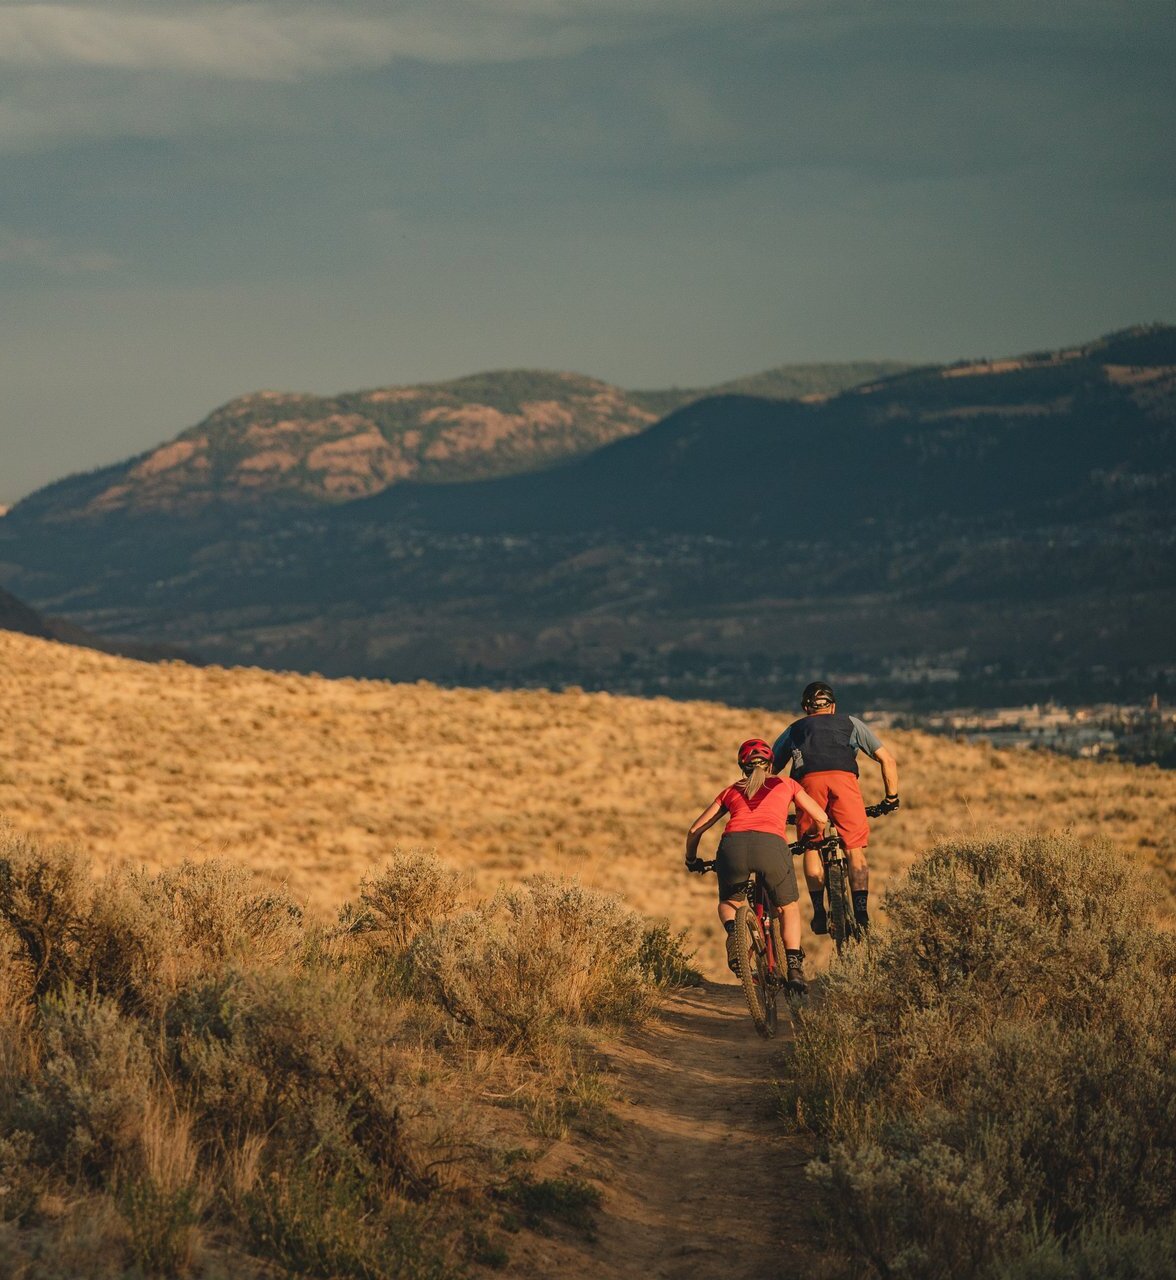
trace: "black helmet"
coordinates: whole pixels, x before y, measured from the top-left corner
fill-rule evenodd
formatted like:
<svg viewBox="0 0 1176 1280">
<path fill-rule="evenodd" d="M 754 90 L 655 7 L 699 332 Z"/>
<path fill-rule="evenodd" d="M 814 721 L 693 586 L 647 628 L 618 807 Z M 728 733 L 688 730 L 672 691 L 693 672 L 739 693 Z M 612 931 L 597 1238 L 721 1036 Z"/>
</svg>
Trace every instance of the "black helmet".
<svg viewBox="0 0 1176 1280">
<path fill-rule="evenodd" d="M 836 702 L 836 698 L 832 689 L 826 682 L 814 681 L 805 688 L 802 695 L 802 706 L 805 711 L 812 712 Z"/>
</svg>

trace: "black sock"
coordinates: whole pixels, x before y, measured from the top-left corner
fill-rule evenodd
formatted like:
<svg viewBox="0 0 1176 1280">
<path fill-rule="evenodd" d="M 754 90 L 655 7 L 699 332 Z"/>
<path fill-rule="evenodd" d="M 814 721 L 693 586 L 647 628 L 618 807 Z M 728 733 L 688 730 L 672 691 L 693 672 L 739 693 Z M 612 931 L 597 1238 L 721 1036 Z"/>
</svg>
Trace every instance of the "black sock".
<svg viewBox="0 0 1176 1280">
<path fill-rule="evenodd" d="M 723 921 L 723 926 L 727 934 L 729 935 L 733 934 L 735 927 L 735 919 Z"/>
<path fill-rule="evenodd" d="M 822 916 L 826 914 L 824 899 L 824 887 L 815 891 L 809 890 L 815 916 Z"/>
<path fill-rule="evenodd" d="M 803 961 L 805 953 L 802 948 L 792 949 L 787 947 L 785 951 L 786 960 L 791 961 L 795 960 L 798 962 Z"/>
<path fill-rule="evenodd" d="M 859 922 L 864 921 L 868 918 L 868 904 L 869 890 L 853 890 L 852 894 L 853 908 L 855 916 Z"/>
</svg>

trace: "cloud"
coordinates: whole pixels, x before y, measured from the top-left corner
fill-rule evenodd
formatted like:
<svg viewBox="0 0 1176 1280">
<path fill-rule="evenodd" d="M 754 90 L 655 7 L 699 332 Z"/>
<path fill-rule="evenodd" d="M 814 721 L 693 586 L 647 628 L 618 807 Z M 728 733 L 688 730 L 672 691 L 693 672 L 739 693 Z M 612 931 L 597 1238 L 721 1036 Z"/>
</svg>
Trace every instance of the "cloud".
<svg viewBox="0 0 1176 1280">
<path fill-rule="evenodd" d="M 428 62 L 494 61 L 560 55 L 578 51 L 596 39 L 581 24 L 545 21 L 538 26 L 526 16 L 469 13 L 462 23 L 440 23 L 427 7 L 406 7 L 391 15 L 321 9 L 284 10 L 272 5 L 245 5 L 229 8 L 192 6 L 163 14 L 120 6 L 21 4 L 0 8 L 0 62 L 34 68 L 76 66 L 129 71 L 163 71 L 205 77 L 251 80 L 282 80 L 382 65 L 402 57 Z"/>
<path fill-rule="evenodd" d="M 0 64 L 28 68 L 81 67 L 254 81 L 287 80 L 381 66 L 404 58 L 432 64 L 492 63 L 562 57 L 636 40 L 661 39 L 688 28 L 725 28 L 756 18 L 784 19 L 796 38 L 913 23 L 963 31 L 977 24 L 1005 30 L 1099 28 L 1113 18 L 1116 31 L 1156 21 L 1158 0 L 1136 0 L 1128 14 L 1109 0 L 1070 0 L 1064 19 L 1004 0 L 964 0 L 947 8 L 934 0 L 754 0 L 610 0 L 333 0 L 274 0 L 228 4 L 191 1 L 166 8 L 96 0 L 91 4 L 0 3 Z"/>
<path fill-rule="evenodd" d="M 108 272 L 116 269 L 122 264 L 118 258 L 102 251 L 70 249 L 51 239 L 23 234 L 0 227 L 0 263 L 35 269 L 55 274 L 68 276 Z"/>
<path fill-rule="evenodd" d="M 165 12 L 124 4 L 23 3 L 0 5 L 0 63 L 33 68 L 73 66 L 129 71 L 162 71 L 204 77 L 251 80 L 284 80 L 384 65 L 401 58 L 440 64 L 495 62 L 566 56 L 648 34 L 655 23 L 714 21 L 714 9 L 702 0 L 635 0 L 629 4 L 611 4 L 604 0 L 420 0 L 394 5 L 248 3 L 228 6 L 188 3 Z M 727 0 L 725 19 L 795 7 L 797 0 Z"/>
</svg>

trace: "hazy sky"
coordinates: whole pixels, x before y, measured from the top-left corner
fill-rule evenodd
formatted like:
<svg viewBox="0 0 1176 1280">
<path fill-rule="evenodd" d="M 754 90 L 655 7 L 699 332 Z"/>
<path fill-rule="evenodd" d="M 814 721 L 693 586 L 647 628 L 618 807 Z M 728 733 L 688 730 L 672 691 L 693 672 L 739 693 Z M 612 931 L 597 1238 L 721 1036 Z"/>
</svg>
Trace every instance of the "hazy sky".
<svg viewBox="0 0 1176 1280">
<path fill-rule="evenodd" d="M 939 360 L 1055 346 L 1139 321 L 1176 319 L 1175 5 L 1165 0 L 316 0 L 0 3 L 0 503 L 73 471 L 116 460 L 168 438 L 232 396 L 261 386 L 327 392 L 510 367 L 570 368 L 632 387 L 705 384 L 789 361 L 879 357 Z"/>
</svg>

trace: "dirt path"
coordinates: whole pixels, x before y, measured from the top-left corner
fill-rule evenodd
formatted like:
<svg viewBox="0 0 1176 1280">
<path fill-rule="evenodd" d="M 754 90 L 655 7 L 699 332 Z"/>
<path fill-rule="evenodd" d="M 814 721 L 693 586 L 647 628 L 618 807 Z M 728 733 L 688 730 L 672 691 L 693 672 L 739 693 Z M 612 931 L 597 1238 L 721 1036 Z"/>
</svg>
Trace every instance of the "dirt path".
<svg viewBox="0 0 1176 1280">
<path fill-rule="evenodd" d="M 609 1174 L 593 1252 L 602 1277 L 660 1280 L 780 1280 L 812 1274 L 818 1239 L 811 1192 L 803 1173 L 813 1149 L 806 1139 L 788 1134 L 776 1115 L 771 1082 L 782 1074 L 779 1058 L 793 1031 L 782 1004 L 778 1039 L 765 1042 L 755 1035 L 738 985 L 708 983 L 672 997 L 661 1016 L 608 1055 L 624 1100 L 617 1108 L 623 1131 L 609 1143 Z"/>
</svg>

